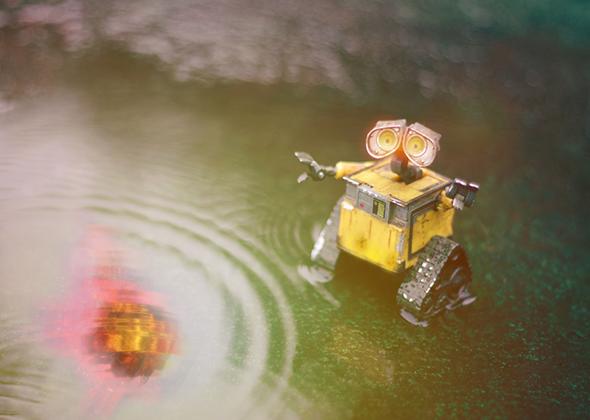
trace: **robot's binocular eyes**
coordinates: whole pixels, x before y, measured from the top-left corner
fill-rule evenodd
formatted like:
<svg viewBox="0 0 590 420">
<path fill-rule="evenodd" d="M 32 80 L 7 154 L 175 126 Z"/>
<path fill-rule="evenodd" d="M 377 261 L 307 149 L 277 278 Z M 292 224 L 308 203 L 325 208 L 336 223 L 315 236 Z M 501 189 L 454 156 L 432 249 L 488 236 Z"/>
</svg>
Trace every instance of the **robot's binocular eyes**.
<svg viewBox="0 0 590 420">
<path fill-rule="evenodd" d="M 441 135 L 418 123 L 406 127 L 406 120 L 395 120 L 393 121 L 379 121 L 376 125 L 367 135 L 366 144 L 367 151 L 371 157 L 378 159 L 384 158 L 394 153 L 401 145 L 405 154 L 410 161 L 417 166 L 422 167 L 430 165 L 433 161 L 439 149 L 439 142 Z"/>
</svg>

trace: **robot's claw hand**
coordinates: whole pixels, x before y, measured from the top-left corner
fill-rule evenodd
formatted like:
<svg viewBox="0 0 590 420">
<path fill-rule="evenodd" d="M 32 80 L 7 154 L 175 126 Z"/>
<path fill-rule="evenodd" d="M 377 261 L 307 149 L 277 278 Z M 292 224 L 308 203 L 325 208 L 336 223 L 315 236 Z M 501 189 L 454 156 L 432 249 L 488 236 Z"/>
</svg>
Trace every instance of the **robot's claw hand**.
<svg viewBox="0 0 590 420">
<path fill-rule="evenodd" d="M 445 193 L 448 198 L 452 199 L 452 204 L 454 208 L 461 210 L 465 207 L 472 207 L 476 194 L 479 189 L 479 185 L 475 183 L 468 183 L 462 179 L 456 178 L 453 183 L 446 188 Z"/>
<path fill-rule="evenodd" d="M 314 180 L 306 173 L 304 173 L 300 175 L 297 180 L 298 183 L 301 183 L 307 180 Z"/>
<path fill-rule="evenodd" d="M 301 163 L 308 165 L 315 163 L 317 164 L 313 158 L 312 157 L 312 156 L 305 152 L 295 152 L 295 156 L 298 158 Z"/>
<path fill-rule="evenodd" d="M 303 164 L 308 166 L 308 173 L 305 173 L 299 176 L 297 182 L 301 183 L 308 180 L 320 181 L 324 179 L 326 175 L 334 176 L 336 172 L 335 168 L 331 167 L 325 167 L 317 163 L 308 153 L 302 152 L 295 152 L 295 155 L 299 160 Z"/>
</svg>

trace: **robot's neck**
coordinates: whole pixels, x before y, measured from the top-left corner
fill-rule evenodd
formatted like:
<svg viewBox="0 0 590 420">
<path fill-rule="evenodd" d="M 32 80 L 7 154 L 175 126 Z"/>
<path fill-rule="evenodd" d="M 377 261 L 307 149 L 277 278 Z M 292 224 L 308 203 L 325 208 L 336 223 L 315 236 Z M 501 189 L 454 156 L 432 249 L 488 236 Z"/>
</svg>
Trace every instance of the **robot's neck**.
<svg viewBox="0 0 590 420">
<path fill-rule="evenodd" d="M 407 157 L 403 154 L 394 154 L 391 159 L 390 166 L 391 171 L 399 175 L 404 183 L 409 184 L 423 177 L 423 171 L 418 167 L 409 163 Z"/>
</svg>

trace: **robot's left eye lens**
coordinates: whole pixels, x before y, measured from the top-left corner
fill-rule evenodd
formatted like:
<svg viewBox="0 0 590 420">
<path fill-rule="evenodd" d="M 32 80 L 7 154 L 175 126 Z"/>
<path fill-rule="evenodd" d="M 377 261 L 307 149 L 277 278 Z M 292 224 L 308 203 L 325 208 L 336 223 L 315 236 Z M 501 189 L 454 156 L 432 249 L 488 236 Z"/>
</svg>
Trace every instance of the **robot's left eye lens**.
<svg viewBox="0 0 590 420">
<path fill-rule="evenodd" d="M 366 149 L 370 156 L 377 159 L 382 159 L 392 154 L 400 147 L 406 128 L 406 120 L 393 120 L 391 121 L 379 121 L 372 130 L 368 133 L 366 141 Z"/>
<path fill-rule="evenodd" d="M 385 152 L 389 152 L 394 150 L 398 147 L 399 143 L 399 137 L 394 131 L 390 130 L 382 130 L 378 135 L 377 142 L 380 148 Z"/>
</svg>

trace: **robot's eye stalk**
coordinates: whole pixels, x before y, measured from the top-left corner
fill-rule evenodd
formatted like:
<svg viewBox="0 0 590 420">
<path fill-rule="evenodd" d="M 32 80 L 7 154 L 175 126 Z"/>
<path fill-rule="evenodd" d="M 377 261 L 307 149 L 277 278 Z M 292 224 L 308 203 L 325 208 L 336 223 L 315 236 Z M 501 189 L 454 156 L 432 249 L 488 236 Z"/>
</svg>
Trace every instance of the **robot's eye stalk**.
<svg viewBox="0 0 590 420">
<path fill-rule="evenodd" d="M 368 133 L 366 141 L 366 149 L 370 156 L 376 159 L 381 159 L 391 155 L 400 148 L 406 129 L 406 120 L 398 120 L 394 121 L 379 121 L 374 128 Z"/>
<path fill-rule="evenodd" d="M 406 127 L 406 120 L 397 120 L 393 121 L 379 121 L 373 129 L 368 133 L 366 141 L 366 148 L 369 155 L 376 159 L 381 159 L 391 155 L 402 147 L 404 153 L 411 163 L 419 167 L 429 166 L 433 161 L 440 147 L 439 142 L 441 135 L 418 123 Z"/>
</svg>

